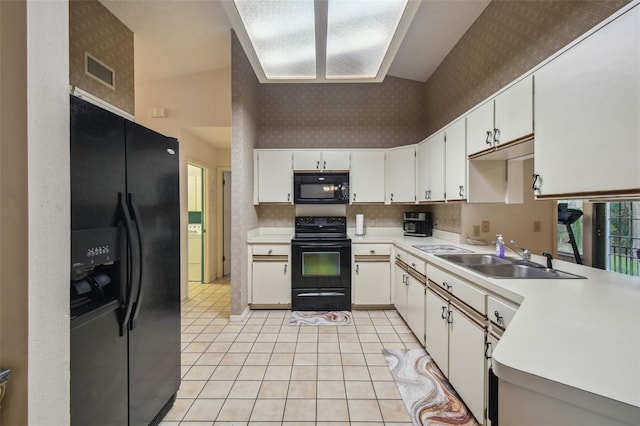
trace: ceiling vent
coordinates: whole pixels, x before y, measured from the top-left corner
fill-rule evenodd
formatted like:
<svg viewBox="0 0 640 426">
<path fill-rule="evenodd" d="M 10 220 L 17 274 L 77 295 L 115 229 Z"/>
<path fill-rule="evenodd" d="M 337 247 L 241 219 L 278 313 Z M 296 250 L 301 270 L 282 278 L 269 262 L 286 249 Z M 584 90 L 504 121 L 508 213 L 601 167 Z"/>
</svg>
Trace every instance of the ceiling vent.
<svg viewBox="0 0 640 426">
<path fill-rule="evenodd" d="M 115 72 L 114 70 L 98 60 L 87 52 L 85 52 L 85 74 L 94 79 L 102 83 L 115 91 Z"/>
</svg>

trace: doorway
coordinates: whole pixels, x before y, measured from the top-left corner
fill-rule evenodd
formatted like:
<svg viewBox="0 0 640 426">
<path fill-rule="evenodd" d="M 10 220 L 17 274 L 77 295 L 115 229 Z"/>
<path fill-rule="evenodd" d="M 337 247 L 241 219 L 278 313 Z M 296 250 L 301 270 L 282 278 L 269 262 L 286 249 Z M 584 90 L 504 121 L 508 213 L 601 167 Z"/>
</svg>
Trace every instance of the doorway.
<svg viewBox="0 0 640 426">
<path fill-rule="evenodd" d="M 205 169 L 190 163 L 188 165 L 188 228 L 187 232 L 188 238 L 187 256 L 188 260 L 188 282 L 204 282 L 204 270 L 205 248 L 204 242 L 205 224 L 205 208 L 206 204 L 205 199 Z"/>
</svg>

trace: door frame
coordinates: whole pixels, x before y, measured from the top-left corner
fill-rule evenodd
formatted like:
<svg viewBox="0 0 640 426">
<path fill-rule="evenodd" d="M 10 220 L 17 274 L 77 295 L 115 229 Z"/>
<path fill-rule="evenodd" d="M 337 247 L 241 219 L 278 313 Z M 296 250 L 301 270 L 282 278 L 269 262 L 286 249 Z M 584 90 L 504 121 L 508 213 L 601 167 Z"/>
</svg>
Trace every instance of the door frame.
<svg viewBox="0 0 640 426">
<path fill-rule="evenodd" d="M 209 167 L 191 159 L 187 158 L 187 190 L 188 188 L 188 166 L 191 165 L 201 169 L 201 188 L 202 218 L 201 252 L 201 283 L 205 283 L 209 281 L 210 268 L 210 264 L 208 260 L 209 256 L 210 239 L 208 230 L 209 218 L 209 212 L 211 204 L 208 196 L 209 192 Z M 186 210 L 188 215 L 188 190 L 187 193 L 187 208 Z M 188 247 L 187 250 L 187 260 L 186 265 L 188 268 Z M 188 243 L 188 232 L 187 234 L 187 245 Z M 187 219 L 187 227 L 188 225 L 188 217 Z"/>
<path fill-rule="evenodd" d="M 216 256 L 216 269 L 217 273 L 215 277 L 219 278 L 223 277 L 224 271 L 223 259 L 224 253 L 224 211 L 225 207 L 224 202 L 224 189 L 223 184 L 225 172 L 232 172 L 231 167 L 217 167 L 217 181 L 216 185 L 217 189 L 217 203 L 216 228 L 216 233 L 217 237 L 215 242 L 216 248 L 216 252 L 220 254 Z"/>
</svg>

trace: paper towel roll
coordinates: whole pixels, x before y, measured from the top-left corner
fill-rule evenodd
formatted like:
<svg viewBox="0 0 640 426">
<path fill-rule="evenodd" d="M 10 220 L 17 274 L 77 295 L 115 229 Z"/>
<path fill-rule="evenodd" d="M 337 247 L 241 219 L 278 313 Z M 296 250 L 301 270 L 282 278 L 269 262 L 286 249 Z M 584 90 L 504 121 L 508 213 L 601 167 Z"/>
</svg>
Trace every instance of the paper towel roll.
<svg viewBox="0 0 640 426">
<path fill-rule="evenodd" d="M 362 214 L 356 214 L 356 229 L 355 234 L 361 236 L 359 235 L 364 235 L 364 215 Z"/>
</svg>

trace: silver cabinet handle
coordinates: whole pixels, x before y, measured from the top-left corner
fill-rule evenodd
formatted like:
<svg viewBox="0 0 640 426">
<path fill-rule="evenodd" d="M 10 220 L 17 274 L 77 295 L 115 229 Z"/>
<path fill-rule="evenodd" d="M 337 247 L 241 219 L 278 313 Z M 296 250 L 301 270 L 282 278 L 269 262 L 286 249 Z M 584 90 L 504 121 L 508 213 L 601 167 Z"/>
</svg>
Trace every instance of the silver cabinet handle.
<svg viewBox="0 0 640 426">
<path fill-rule="evenodd" d="M 393 202 L 393 200 L 394 194 L 392 193 L 390 193 L 390 201 Z"/>
<path fill-rule="evenodd" d="M 491 140 L 493 135 L 491 131 L 487 131 L 486 134 L 486 144 L 490 145 L 494 142 Z"/>
<path fill-rule="evenodd" d="M 320 167 L 320 161 L 317 161 L 316 168 L 317 169 L 321 168 Z"/>
<path fill-rule="evenodd" d="M 504 325 L 503 315 L 502 317 L 499 313 L 500 312 L 496 310 L 494 313 L 494 315 L 496 318 L 496 323 L 499 325 Z"/>
<path fill-rule="evenodd" d="M 285 264 L 284 266 L 284 270 L 283 272 L 286 276 L 288 264 Z"/>
<path fill-rule="evenodd" d="M 323 169 L 327 170 L 326 169 L 326 161 L 323 161 Z"/>
<path fill-rule="evenodd" d="M 425 195 L 424 196 L 425 200 L 428 199 L 428 192 L 429 191 L 425 190 Z"/>
<path fill-rule="evenodd" d="M 290 202 L 291 200 L 291 195 L 289 192 L 287 195 L 287 201 Z"/>
<path fill-rule="evenodd" d="M 357 201 L 356 200 L 356 193 L 353 193 L 353 202 Z"/>
<path fill-rule="evenodd" d="M 428 193 L 427 198 L 428 199 L 430 200 L 431 198 L 431 190 L 428 190 L 427 193 Z"/>
<path fill-rule="evenodd" d="M 500 130 L 498 128 L 494 128 L 494 142 L 497 144 L 501 143 L 500 142 Z"/>
<path fill-rule="evenodd" d="M 464 196 L 464 191 L 463 193 L 464 187 L 465 186 L 460 185 L 459 188 L 459 196 L 462 197 Z"/>
<path fill-rule="evenodd" d="M 447 322 L 448 324 L 452 324 L 453 323 L 452 312 L 451 310 L 448 310 L 447 317 Z"/>
<path fill-rule="evenodd" d="M 370 254 L 373 255 L 375 254 L 375 250 L 370 250 Z"/>
<path fill-rule="evenodd" d="M 273 251 L 274 250 L 270 249 L 268 251 L 268 255 L 271 255 Z"/>
<path fill-rule="evenodd" d="M 359 274 L 359 264 L 356 264 L 356 271 L 355 269 L 356 274 Z"/>
<path fill-rule="evenodd" d="M 416 263 L 411 263 L 411 265 L 415 270 L 416 266 Z"/>
<path fill-rule="evenodd" d="M 533 181 L 532 188 L 534 191 L 538 191 L 540 190 L 540 186 L 538 184 L 540 180 L 541 182 L 541 176 L 538 174 L 533 173 Z"/>
<path fill-rule="evenodd" d="M 484 354 L 486 359 L 491 359 L 492 347 L 492 342 L 488 341 L 486 342 L 485 343 L 485 350 Z"/>
<path fill-rule="evenodd" d="M 445 320 L 447 318 L 446 309 L 447 311 L 447 306 L 442 306 L 442 308 L 441 319 Z"/>
</svg>

